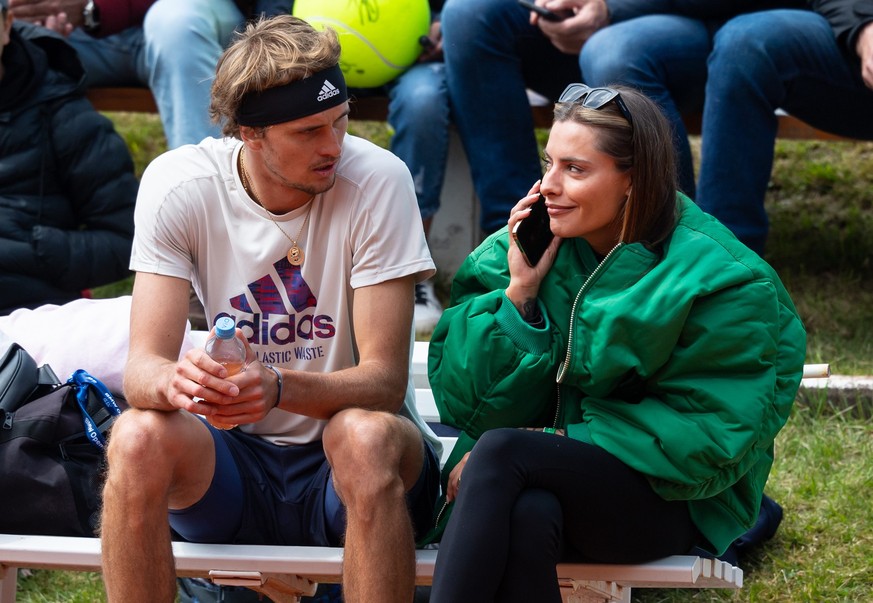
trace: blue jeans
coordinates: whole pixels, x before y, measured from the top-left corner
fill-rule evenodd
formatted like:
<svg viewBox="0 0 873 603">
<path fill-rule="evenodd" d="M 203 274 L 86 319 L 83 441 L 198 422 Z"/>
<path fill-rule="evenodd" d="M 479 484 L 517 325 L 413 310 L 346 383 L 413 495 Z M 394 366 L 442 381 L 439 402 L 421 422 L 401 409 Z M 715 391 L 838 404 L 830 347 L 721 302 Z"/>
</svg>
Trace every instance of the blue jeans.
<svg viewBox="0 0 873 603">
<path fill-rule="evenodd" d="M 820 129 L 852 138 L 873 139 L 873 92 L 863 84 L 857 63 L 848 62 L 835 41 L 832 29 L 823 17 L 813 11 L 779 10 L 746 14 L 728 21 L 716 34 L 713 51 L 709 58 L 702 135 L 702 160 L 698 182 L 698 201 L 702 208 L 719 219 L 746 244 L 759 253 L 763 252 L 768 230 L 764 199 L 772 168 L 777 122 L 774 112 L 778 107 Z"/>
<path fill-rule="evenodd" d="M 88 86 L 149 86 L 155 98 L 170 148 L 197 142 L 208 136 L 221 136 L 218 126 L 211 123 L 208 112 L 211 86 L 217 61 L 236 28 L 244 22 L 243 16 L 232 0 L 159 0 L 149 9 L 142 27 L 133 27 L 105 38 L 93 38 L 76 29 L 68 39 L 78 53 L 86 72 Z"/>
<path fill-rule="evenodd" d="M 438 211 L 448 156 L 449 129 L 452 116 L 445 75 L 445 65 L 439 61 L 416 64 L 386 85 L 375 88 L 349 88 L 349 97 L 387 96 L 389 100 L 387 120 L 393 132 L 389 149 L 406 164 L 412 175 L 419 208 L 422 219 L 431 218 Z"/>
<path fill-rule="evenodd" d="M 481 205 L 481 229 L 488 234 L 506 225 L 510 210 L 542 174 L 540 161 L 526 88 L 532 89 L 553 100 L 568 83 L 581 81 L 577 57 L 562 54 L 535 28 L 529 25 L 529 11 L 517 4 L 516 0 L 448 0 L 441 14 L 446 74 L 454 118 L 469 162 L 475 190 Z"/>
<path fill-rule="evenodd" d="M 686 130 L 680 115 L 684 112 L 698 112 L 702 109 L 706 72 L 706 60 L 712 48 L 713 26 L 699 20 L 673 15 L 653 15 L 628 20 L 607 27 L 594 34 L 583 46 L 579 61 L 585 81 L 589 86 L 607 86 L 611 84 L 627 84 L 639 89 L 660 105 L 673 127 L 680 189 L 693 198 L 695 194 L 693 159 Z"/>
<path fill-rule="evenodd" d="M 419 207 L 422 219 L 432 218 L 439 208 L 448 153 L 450 121 L 451 117 L 444 63 L 430 62 L 415 65 L 388 85 L 389 106 L 388 121 L 394 132 L 390 145 L 391 151 L 406 163 L 412 175 Z"/>
<path fill-rule="evenodd" d="M 702 208 L 720 220 L 748 246 L 762 255 L 768 231 L 764 200 L 771 172 L 778 121 L 774 112 L 780 108 L 820 129 L 855 138 L 873 139 L 873 92 L 864 86 L 857 65 L 849 64 L 837 45 L 828 22 L 814 11 L 776 10 L 745 14 L 732 18 L 720 27 L 679 16 L 657 15 L 637 18 L 607 27 L 593 36 L 584 47 L 580 60 L 587 84 L 600 85 L 616 82 L 635 84 L 660 103 L 675 127 L 680 169 L 680 185 L 685 191 L 694 192 L 690 152 L 679 112 L 703 110 L 700 171 L 695 196 Z"/>
</svg>

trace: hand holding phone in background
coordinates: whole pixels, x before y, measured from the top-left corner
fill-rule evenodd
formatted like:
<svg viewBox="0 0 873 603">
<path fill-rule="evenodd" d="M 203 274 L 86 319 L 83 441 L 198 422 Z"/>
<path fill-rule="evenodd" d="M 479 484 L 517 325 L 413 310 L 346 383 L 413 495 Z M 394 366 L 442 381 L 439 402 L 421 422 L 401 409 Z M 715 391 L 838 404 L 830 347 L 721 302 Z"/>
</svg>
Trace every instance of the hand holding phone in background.
<svg viewBox="0 0 873 603">
<path fill-rule="evenodd" d="M 519 5 L 529 10 L 530 22 L 541 30 L 555 48 L 565 54 L 578 55 L 586 41 L 595 33 L 610 23 L 609 8 L 604 0 L 564 0 L 559 3 L 555 2 L 550 4 L 563 8 L 549 9 L 536 4 L 534 0 L 517 0 Z M 548 0 L 542 3 L 547 4 Z"/>
<path fill-rule="evenodd" d="M 568 10 L 558 12 L 552 11 L 536 4 L 531 0 L 517 0 L 520 5 L 535 13 L 540 17 L 548 21 L 557 22 L 561 21 L 573 15 L 573 12 Z"/>
</svg>

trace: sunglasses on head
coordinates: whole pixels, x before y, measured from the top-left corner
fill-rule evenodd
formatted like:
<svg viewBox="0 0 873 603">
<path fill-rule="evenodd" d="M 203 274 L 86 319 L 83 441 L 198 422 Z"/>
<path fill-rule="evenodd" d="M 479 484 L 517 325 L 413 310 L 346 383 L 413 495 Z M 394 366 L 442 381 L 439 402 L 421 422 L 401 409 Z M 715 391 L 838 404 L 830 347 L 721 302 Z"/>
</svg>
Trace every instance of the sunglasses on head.
<svg viewBox="0 0 873 603">
<path fill-rule="evenodd" d="M 575 83 L 567 86 L 560 96 L 557 102 L 577 103 L 581 104 L 584 108 L 595 110 L 599 110 L 611 101 L 615 102 L 622 114 L 629 123 L 633 126 L 633 121 L 630 112 L 619 91 L 608 87 L 598 87 L 592 88 L 583 84 Z"/>
</svg>

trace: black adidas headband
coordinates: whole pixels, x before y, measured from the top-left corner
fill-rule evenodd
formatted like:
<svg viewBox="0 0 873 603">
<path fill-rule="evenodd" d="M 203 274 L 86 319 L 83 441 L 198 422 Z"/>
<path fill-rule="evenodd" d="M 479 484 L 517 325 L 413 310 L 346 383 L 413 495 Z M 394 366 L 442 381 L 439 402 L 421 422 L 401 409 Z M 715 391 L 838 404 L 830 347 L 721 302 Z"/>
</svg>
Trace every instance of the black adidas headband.
<svg viewBox="0 0 873 603">
<path fill-rule="evenodd" d="M 240 126 L 262 127 L 290 121 L 318 113 L 341 104 L 348 99 L 346 84 L 339 64 L 302 79 L 294 81 L 258 92 L 250 92 L 243 96 L 236 114 L 236 121 Z"/>
</svg>

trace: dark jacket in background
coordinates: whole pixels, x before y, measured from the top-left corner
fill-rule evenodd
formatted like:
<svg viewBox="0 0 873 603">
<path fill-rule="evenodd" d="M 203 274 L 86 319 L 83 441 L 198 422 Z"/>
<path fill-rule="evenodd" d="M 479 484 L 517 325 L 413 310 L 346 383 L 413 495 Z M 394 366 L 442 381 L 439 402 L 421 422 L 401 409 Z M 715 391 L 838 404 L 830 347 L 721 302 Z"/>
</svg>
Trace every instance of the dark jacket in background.
<svg viewBox="0 0 873 603">
<path fill-rule="evenodd" d="M 873 22 L 873 0 L 812 0 L 811 4 L 814 10 L 826 18 L 829 22 L 833 30 L 839 45 L 846 55 L 856 62 L 859 61 L 856 49 L 857 40 L 861 30 L 864 26 Z"/>
<path fill-rule="evenodd" d="M 64 303 L 80 297 L 82 290 L 123 279 L 127 274 L 133 231 L 133 212 L 138 185 L 127 147 L 110 120 L 95 111 L 83 95 L 83 71 L 74 51 L 58 35 L 16 20 L 2 58 L 5 71 L 0 87 L 0 315 L 21 307 L 34 307 L 48 303 Z"/>
</svg>

